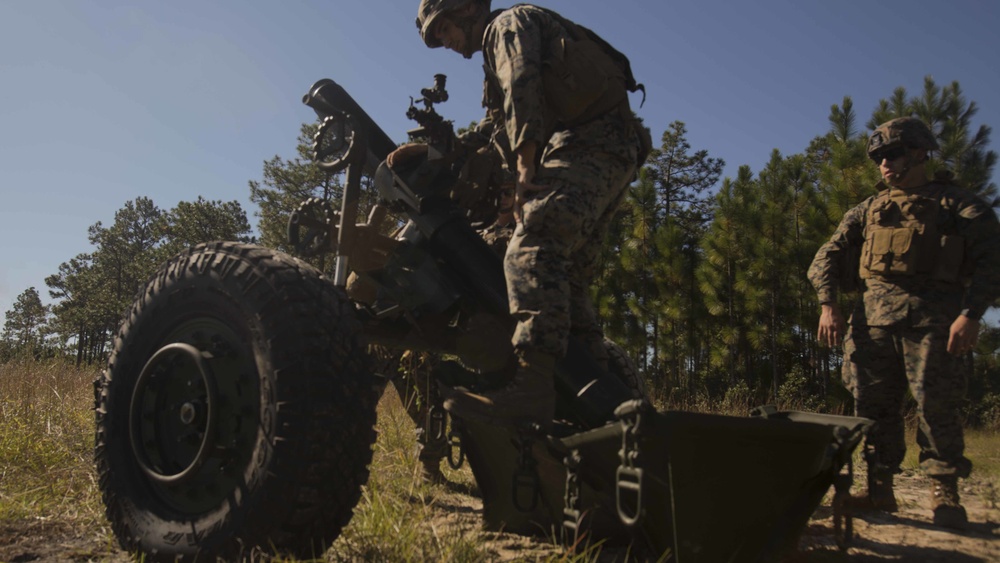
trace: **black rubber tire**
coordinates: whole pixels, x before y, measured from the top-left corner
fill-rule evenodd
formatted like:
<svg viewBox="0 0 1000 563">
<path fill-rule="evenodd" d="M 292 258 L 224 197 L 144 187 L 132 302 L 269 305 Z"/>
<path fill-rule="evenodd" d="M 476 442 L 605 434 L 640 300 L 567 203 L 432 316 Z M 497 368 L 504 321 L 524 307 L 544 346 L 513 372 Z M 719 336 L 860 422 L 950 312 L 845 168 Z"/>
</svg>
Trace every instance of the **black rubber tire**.
<svg viewBox="0 0 1000 563">
<path fill-rule="evenodd" d="M 218 242 L 199 245 L 173 258 L 152 277 L 128 313 L 116 337 L 107 369 L 95 384 L 96 418 L 95 458 L 101 492 L 114 533 L 124 549 L 153 561 L 255 560 L 257 554 L 279 554 L 302 558 L 320 557 L 350 519 L 370 473 L 377 399 L 365 349 L 359 342 L 360 327 L 347 296 L 303 261 L 262 247 L 236 243 Z"/>
<path fill-rule="evenodd" d="M 609 370 L 631 390 L 634 398 L 639 399 L 650 400 L 646 386 L 636 366 L 632 360 L 618 344 L 605 336 L 604 341 L 604 346 L 609 356 Z"/>
</svg>

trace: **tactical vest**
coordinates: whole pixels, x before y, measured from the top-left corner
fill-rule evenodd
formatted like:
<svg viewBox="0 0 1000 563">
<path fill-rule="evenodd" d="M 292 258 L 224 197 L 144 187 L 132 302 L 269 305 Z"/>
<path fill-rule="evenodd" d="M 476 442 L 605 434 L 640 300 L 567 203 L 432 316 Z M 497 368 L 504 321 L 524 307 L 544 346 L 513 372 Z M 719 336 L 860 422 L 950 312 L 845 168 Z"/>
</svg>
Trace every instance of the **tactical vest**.
<svg viewBox="0 0 1000 563">
<path fill-rule="evenodd" d="M 547 100 L 560 120 L 569 126 L 579 123 L 583 123 L 612 111 L 627 101 L 626 89 L 634 91 L 645 88 L 637 83 L 631 73 L 630 61 L 594 32 L 585 27 L 564 18 L 556 12 L 542 8 L 542 11 L 554 18 L 569 33 L 571 40 L 559 38 L 551 43 L 548 50 L 549 56 L 543 61 L 542 78 Z"/>
<path fill-rule="evenodd" d="M 964 259 L 964 238 L 949 232 L 941 232 L 949 223 L 942 220 L 942 196 L 933 197 L 905 192 L 897 189 L 889 188 L 878 194 L 872 202 L 868 210 L 865 231 L 865 239 L 861 252 L 859 273 L 862 280 L 874 277 L 891 280 L 901 277 L 926 276 L 932 279 L 947 282 L 956 282 L 961 278 Z"/>
<path fill-rule="evenodd" d="M 541 75 L 546 105 L 560 124 L 570 128 L 587 122 L 616 110 L 623 110 L 628 114 L 623 116 L 635 131 L 639 145 L 637 164 L 641 167 L 653 147 L 649 130 L 633 117 L 629 108 L 627 92 L 642 91 L 645 102 L 645 86 L 636 81 L 628 58 L 591 30 L 567 19 L 552 10 L 525 4 L 518 4 L 541 12 L 551 17 L 565 29 L 570 38 L 557 37 L 544 48 Z M 485 75 L 483 105 L 487 107 L 496 122 L 496 113 L 502 114 L 504 96 L 497 77 L 489 65 L 484 64 Z M 501 149 L 510 141 L 505 139 L 498 142 Z M 501 131 L 495 131 L 495 141 L 497 136 L 504 137 Z"/>
<path fill-rule="evenodd" d="M 645 96 L 645 86 L 636 82 L 628 59 L 594 32 L 585 27 L 564 18 L 556 12 L 536 6 L 517 4 L 541 12 L 551 17 L 565 29 L 570 38 L 557 37 L 545 46 L 541 72 L 546 104 L 563 125 L 570 127 L 587 122 L 623 106 L 627 101 L 627 91 L 635 92 L 641 90 Z M 486 107 L 503 108 L 503 97 L 498 85 L 488 83 L 497 80 L 490 68 L 485 68 L 488 80 L 485 86 L 484 100 Z"/>
</svg>

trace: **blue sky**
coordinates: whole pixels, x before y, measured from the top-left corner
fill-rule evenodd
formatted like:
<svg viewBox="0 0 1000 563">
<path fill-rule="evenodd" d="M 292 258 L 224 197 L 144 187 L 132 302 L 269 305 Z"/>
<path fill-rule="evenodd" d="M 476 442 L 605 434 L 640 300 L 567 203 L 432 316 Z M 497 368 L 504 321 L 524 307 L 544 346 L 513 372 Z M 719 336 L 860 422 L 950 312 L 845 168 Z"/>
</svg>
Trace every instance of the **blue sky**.
<svg viewBox="0 0 1000 563">
<path fill-rule="evenodd" d="M 197 198 L 239 202 L 252 214 L 247 181 L 261 178 L 262 163 L 276 155 L 292 158 L 300 125 L 314 118 L 300 98 L 314 81 L 328 76 L 343 85 L 396 142 L 413 126 L 404 116 L 410 97 L 431 84 L 433 73 L 447 73 L 450 98 L 438 111 L 461 126 L 481 117 L 481 64 L 442 50 L 426 50 L 414 28 L 417 0 L 156 1 L 146 0 L 0 0 L 0 300 L 0 313 L 9 310 L 17 295 L 33 285 L 49 302 L 44 279 L 77 254 L 91 251 L 86 228 L 99 221 L 108 226 L 125 202 L 146 195 L 164 210 Z M 631 58 L 636 77 L 647 86 L 647 101 L 639 111 L 657 140 L 672 120 L 685 121 L 691 146 L 725 160 L 728 177 L 743 163 L 758 172 L 776 147 L 786 155 L 802 151 L 813 137 L 827 131 L 830 106 L 851 95 L 862 127 L 879 100 L 901 85 L 916 94 L 929 74 L 941 85 L 958 80 L 967 98 L 981 106 L 974 123 L 1000 127 L 999 3 L 992 0 L 941 2 L 902 0 L 819 2 L 764 0 L 748 2 L 637 0 L 538 0 L 540 4 L 594 29 Z M 494 0 L 494 8 L 512 4 Z"/>
</svg>

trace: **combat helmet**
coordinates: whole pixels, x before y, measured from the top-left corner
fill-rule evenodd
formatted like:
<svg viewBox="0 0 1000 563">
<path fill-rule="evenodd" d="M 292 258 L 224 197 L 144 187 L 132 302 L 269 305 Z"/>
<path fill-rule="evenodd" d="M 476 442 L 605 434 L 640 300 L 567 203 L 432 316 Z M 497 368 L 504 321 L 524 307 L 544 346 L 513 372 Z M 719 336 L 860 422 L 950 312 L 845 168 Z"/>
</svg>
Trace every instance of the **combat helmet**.
<svg viewBox="0 0 1000 563">
<path fill-rule="evenodd" d="M 437 48 L 442 46 L 442 43 L 435 38 L 430 32 L 435 21 L 442 14 L 459 8 L 471 2 L 476 2 L 489 4 L 489 0 L 421 0 L 418 10 L 418 15 L 415 23 L 426 45 L 431 48 Z"/>
<path fill-rule="evenodd" d="M 873 132 L 869 138 L 867 146 L 867 154 L 871 157 L 878 151 L 899 146 L 932 150 L 937 150 L 939 146 L 932 132 L 924 122 L 914 117 L 901 117 L 886 122 L 878 126 Z"/>
</svg>

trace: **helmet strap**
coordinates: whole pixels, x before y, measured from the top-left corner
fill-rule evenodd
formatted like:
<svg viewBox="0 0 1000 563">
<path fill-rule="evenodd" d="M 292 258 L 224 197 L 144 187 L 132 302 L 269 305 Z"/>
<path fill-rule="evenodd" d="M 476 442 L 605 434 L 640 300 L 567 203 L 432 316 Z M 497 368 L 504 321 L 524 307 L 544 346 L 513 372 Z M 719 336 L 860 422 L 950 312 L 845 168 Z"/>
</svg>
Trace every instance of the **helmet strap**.
<svg viewBox="0 0 1000 563">
<path fill-rule="evenodd" d="M 918 154 L 916 149 L 912 147 L 908 147 L 907 153 L 906 153 L 903 165 L 899 173 L 899 176 L 901 180 L 906 178 L 911 170 L 916 166 L 926 161 L 927 157 L 926 152 L 922 155 Z"/>
<path fill-rule="evenodd" d="M 481 46 L 476 43 L 482 41 L 482 37 L 473 37 L 473 32 L 477 24 L 485 11 L 482 5 L 477 2 L 473 2 L 477 9 L 469 15 L 461 16 L 457 14 L 453 14 L 451 18 L 454 25 L 463 31 L 466 39 L 465 52 L 461 53 L 465 59 L 471 59 L 473 55 Z"/>
</svg>

